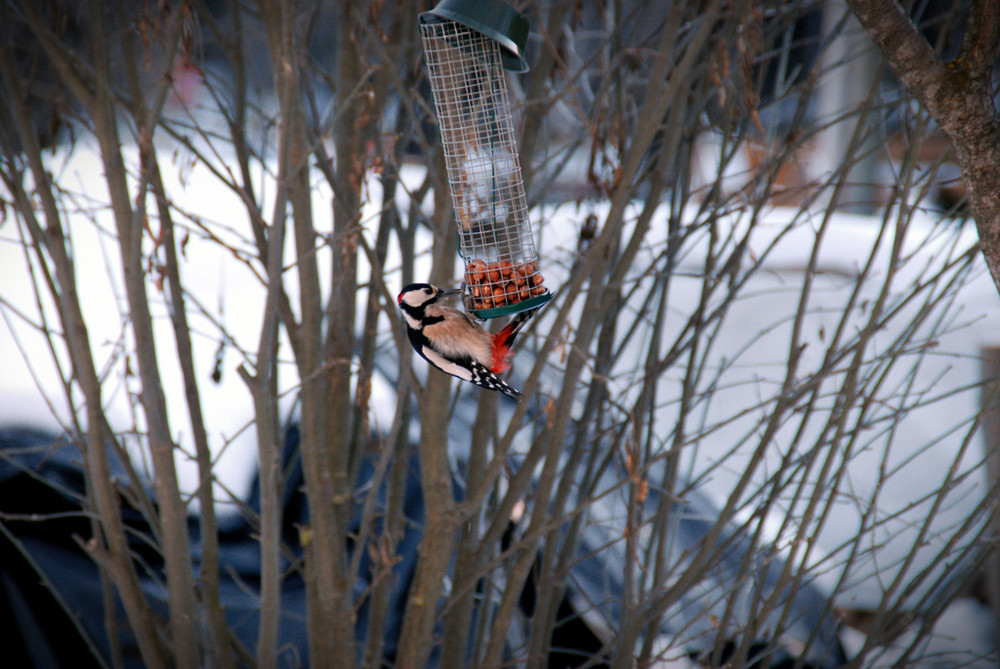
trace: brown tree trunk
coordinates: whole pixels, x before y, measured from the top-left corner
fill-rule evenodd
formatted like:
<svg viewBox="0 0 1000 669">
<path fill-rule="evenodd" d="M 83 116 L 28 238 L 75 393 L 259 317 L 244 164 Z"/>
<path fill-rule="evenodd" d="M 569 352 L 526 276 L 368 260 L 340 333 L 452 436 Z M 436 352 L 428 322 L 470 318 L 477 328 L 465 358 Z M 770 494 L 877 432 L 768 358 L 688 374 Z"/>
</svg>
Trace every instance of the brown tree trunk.
<svg viewBox="0 0 1000 669">
<path fill-rule="evenodd" d="M 940 59 L 896 0 L 846 0 L 849 6 L 887 62 L 909 92 L 930 112 L 952 144 L 957 161 L 969 190 L 969 204 L 975 220 L 983 254 L 995 283 L 1000 287 L 1000 116 L 993 101 L 993 63 L 1000 46 L 1000 4 L 986 0 L 973 0 L 959 57 L 947 63 Z"/>
</svg>

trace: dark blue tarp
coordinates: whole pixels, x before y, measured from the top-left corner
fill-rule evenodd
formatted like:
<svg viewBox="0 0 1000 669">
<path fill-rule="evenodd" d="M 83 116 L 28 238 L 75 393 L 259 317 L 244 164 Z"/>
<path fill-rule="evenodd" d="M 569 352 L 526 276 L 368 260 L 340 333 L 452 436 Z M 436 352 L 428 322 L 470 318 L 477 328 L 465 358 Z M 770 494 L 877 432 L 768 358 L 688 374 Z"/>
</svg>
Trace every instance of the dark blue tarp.
<svg viewBox="0 0 1000 669">
<path fill-rule="evenodd" d="M 82 547 L 91 535 L 91 522 L 83 512 L 85 491 L 80 449 L 68 439 L 25 428 L 0 428 L 0 629 L 4 629 L 4 665 L 15 667 L 69 667 L 112 666 L 105 612 L 106 588 L 98 569 Z M 592 627 L 613 629 L 620 612 L 623 567 L 613 528 L 591 522 L 582 534 L 578 559 L 568 579 L 568 591 L 559 609 L 560 624 L 548 667 L 570 667 L 602 646 Z M 285 453 L 286 479 L 282 497 L 286 576 L 282 583 L 281 666 L 308 666 L 305 587 L 295 563 L 302 559 L 297 530 L 308 523 L 308 511 L 297 453 L 298 433 L 294 426 L 287 431 Z M 249 512 L 220 521 L 220 587 L 228 621 L 239 641 L 253 652 L 258 623 L 256 594 L 260 575 L 259 549 L 251 519 L 258 509 L 256 487 L 246 503 Z M 706 637 L 715 608 L 708 594 L 734 591 L 744 558 L 746 541 L 730 540 L 710 576 L 670 611 L 674 628 L 662 631 L 704 640 L 709 649 L 716 639 Z M 423 516 L 418 464 L 413 458 L 398 465 L 408 467 L 404 506 L 408 522 L 398 545 L 385 642 L 385 664 L 392 665 L 408 586 L 415 566 Z M 811 644 L 803 666 L 836 667 L 844 661 L 827 601 L 809 586 L 789 594 L 794 623 L 785 632 Z M 162 562 L 146 519 L 122 497 L 122 518 L 128 530 L 131 547 L 139 561 L 142 588 L 159 615 L 166 616 L 166 593 L 163 583 Z M 678 561 L 710 531 L 712 508 L 696 499 L 677 506 Z M 142 667 L 138 650 L 119 605 L 115 604 L 118 637 L 123 667 Z M 757 643 L 772 667 L 795 666 L 795 658 L 775 644 Z M 776 578 L 782 563 L 776 559 L 751 572 L 758 588 L 766 589 Z M 370 459 L 363 464 L 357 485 L 360 499 L 370 489 L 374 468 Z M 120 486 L 129 486 L 129 474 L 109 448 L 113 477 Z M 359 601 L 370 584 L 366 553 L 354 589 Z M 524 615 L 530 616 L 536 590 L 531 581 L 520 599 Z M 362 605 L 356 622 L 360 638 L 368 628 L 367 607 Z M 196 522 L 192 521 L 191 541 L 196 568 L 200 549 Z M 692 645 L 688 651 L 694 656 L 703 651 Z M 378 491 L 378 504 L 384 504 L 384 490 Z M 360 523 L 360 506 L 352 524 Z"/>
</svg>

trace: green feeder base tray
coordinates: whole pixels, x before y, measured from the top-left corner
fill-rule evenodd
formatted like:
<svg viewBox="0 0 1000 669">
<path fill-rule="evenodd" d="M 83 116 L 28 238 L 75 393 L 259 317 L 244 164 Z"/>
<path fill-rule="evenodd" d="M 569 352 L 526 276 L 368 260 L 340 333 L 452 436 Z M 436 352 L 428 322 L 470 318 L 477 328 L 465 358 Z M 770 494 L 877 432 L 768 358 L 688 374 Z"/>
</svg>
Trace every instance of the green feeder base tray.
<svg viewBox="0 0 1000 669">
<path fill-rule="evenodd" d="M 501 316 L 514 314 L 529 310 L 543 305 L 553 298 L 555 294 L 550 292 L 545 293 L 514 304 L 480 310 L 473 310 L 470 312 L 478 318 L 485 320 Z"/>
</svg>

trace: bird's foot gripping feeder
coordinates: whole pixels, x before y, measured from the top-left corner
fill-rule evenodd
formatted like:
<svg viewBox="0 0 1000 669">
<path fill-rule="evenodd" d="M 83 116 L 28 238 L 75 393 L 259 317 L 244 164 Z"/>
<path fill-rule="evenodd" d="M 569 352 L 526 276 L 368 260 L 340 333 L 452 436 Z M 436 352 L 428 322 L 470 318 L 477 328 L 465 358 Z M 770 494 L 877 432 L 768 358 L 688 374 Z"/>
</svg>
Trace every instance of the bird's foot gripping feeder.
<svg viewBox="0 0 1000 669">
<path fill-rule="evenodd" d="M 420 14 L 420 29 L 446 163 L 460 243 L 460 253 L 465 261 L 465 305 L 476 316 L 483 319 L 535 309 L 553 297 L 544 285 L 531 228 L 513 128 L 504 69 L 527 71 L 523 53 L 529 27 L 527 18 L 500 0 L 442 0 L 433 10 Z"/>
</svg>

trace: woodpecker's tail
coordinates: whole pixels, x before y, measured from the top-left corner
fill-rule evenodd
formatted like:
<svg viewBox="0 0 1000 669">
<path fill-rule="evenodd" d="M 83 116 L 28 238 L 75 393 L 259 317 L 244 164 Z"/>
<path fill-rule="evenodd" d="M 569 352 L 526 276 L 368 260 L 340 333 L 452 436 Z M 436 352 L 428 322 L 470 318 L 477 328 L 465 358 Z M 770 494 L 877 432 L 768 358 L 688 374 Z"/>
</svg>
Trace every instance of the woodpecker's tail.
<svg viewBox="0 0 1000 669">
<path fill-rule="evenodd" d="M 516 388 L 512 386 L 494 373 L 477 362 L 473 362 L 470 368 L 471 376 L 468 380 L 475 385 L 491 390 L 500 392 L 507 396 L 519 401 L 523 398 L 523 394 Z"/>
<path fill-rule="evenodd" d="M 524 397 L 522 393 L 516 388 L 504 382 L 500 387 L 499 390 L 501 392 L 505 395 L 515 400 L 520 401 Z"/>
<path fill-rule="evenodd" d="M 510 368 L 508 360 L 511 348 L 519 331 L 541 307 L 536 308 L 516 314 L 502 329 L 492 336 L 492 361 L 491 370 L 495 373 L 501 373 Z"/>
</svg>

